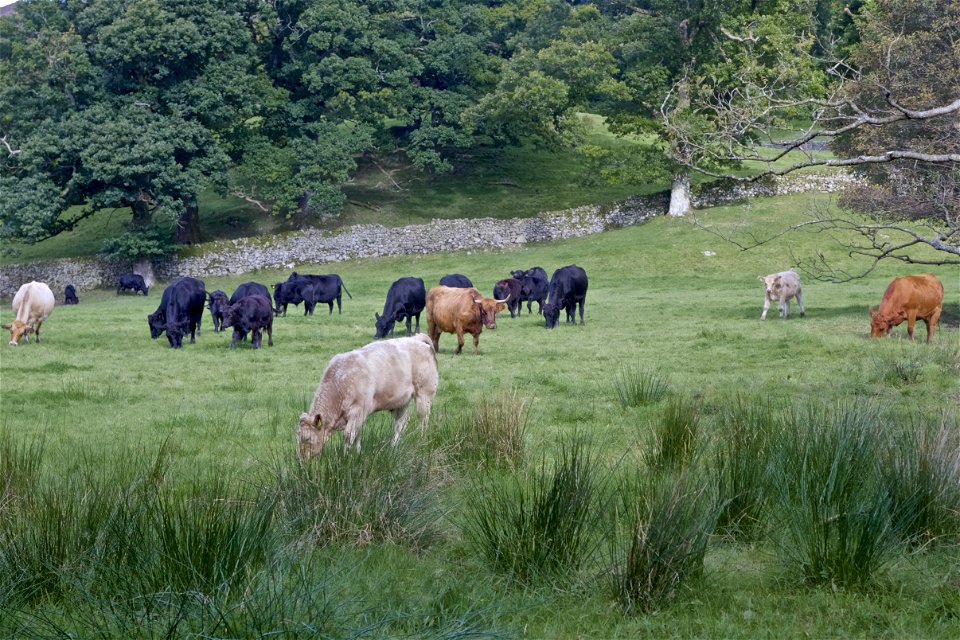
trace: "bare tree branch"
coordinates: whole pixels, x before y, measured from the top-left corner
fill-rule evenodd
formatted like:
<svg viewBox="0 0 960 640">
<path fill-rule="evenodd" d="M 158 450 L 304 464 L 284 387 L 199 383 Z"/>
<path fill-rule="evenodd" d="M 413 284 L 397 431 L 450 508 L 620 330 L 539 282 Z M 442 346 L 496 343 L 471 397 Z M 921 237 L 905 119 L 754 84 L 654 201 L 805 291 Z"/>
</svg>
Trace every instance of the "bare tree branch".
<svg viewBox="0 0 960 640">
<path fill-rule="evenodd" d="M 13 149 L 11 145 L 7 140 L 7 136 L 6 134 L 0 137 L 0 142 L 5 146 L 8 152 L 8 157 L 12 157 L 21 153 L 21 149 Z"/>
</svg>

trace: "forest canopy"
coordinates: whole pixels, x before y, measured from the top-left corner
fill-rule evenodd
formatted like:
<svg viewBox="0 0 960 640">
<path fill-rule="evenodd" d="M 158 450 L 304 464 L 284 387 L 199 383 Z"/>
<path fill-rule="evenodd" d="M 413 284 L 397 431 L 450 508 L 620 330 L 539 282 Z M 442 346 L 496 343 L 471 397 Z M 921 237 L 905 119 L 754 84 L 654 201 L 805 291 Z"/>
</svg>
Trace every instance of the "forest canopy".
<svg viewBox="0 0 960 640">
<path fill-rule="evenodd" d="M 424 174 L 443 174 L 482 147 L 528 144 L 579 149 L 602 180 L 672 182 L 680 214 L 692 170 L 721 176 L 738 169 L 769 133 L 797 121 L 818 124 L 825 104 L 906 105 L 914 111 L 945 106 L 958 98 L 958 54 L 938 47 L 958 35 L 958 8 L 946 0 L 751 0 L 625 0 L 621 1 L 493 0 L 21 0 L 0 26 L 0 239 L 31 243 L 57 235 L 102 208 L 128 210 L 127 237 L 110 239 L 112 248 L 151 256 L 197 240 L 199 194 L 211 189 L 245 198 L 265 213 L 306 225 L 339 215 L 345 201 L 343 188 L 362 159 L 397 153 Z M 862 156 L 874 147 L 919 141 L 925 152 L 948 154 L 933 170 L 898 163 L 886 173 L 871 167 L 868 177 L 899 194 L 850 193 L 850 205 L 875 214 L 893 201 L 916 205 L 905 218 L 937 220 L 956 215 L 956 108 L 926 123 L 918 120 L 862 135 L 851 129 L 834 141 L 836 152 Z M 650 145 L 611 150 L 588 146 L 578 130 L 578 111 L 602 115 L 616 136 L 647 135 Z M 922 57 L 894 41 L 932 51 Z M 893 102 L 885 102 L 878 85 L 892 91 Z M 936 198 L 919 198 L 932 184 Z"/>
</svg>

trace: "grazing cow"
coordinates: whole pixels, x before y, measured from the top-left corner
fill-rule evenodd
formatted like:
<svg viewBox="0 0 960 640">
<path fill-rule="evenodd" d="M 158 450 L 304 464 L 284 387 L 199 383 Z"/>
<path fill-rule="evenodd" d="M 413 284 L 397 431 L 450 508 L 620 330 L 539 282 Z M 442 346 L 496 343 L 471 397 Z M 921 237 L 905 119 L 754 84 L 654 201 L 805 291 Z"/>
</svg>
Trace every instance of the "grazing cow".
<svg viewBox="0 0 960 640">
<path fill-rule="evenodd" d="M 304 301 L 304 293 L 311 297 L 313 289 L 311 285 L 305 281 L 287 281 L 274 284 L 274 293 L 273 297 L 275 305 L 275 314 L 286 316 L 288 304 L 293 304 L 297 306 Z M 305 307 L 305 315 L 309 314 Z"/>
<path fill-rule="evenodd" d="M 413 336 L 372 343 L 356 350 L 336 355 L 329 362 L 308 412 L 300 415 L 298 434 L 300 459 L 305 460 L 319 453 L 333 431 L 343 430 L 345 449 L 353 445 L 360 451 L 360 428 L 369 415 L 377 411 L 387 410 L 393 413 L 395 423 L 392 443 L 395 447 L 408 421 L 410 400 L 414 399 L 421 432 L 426 428 L 439 380 L 436 356 L 430 339 L 421 333 Z"/>
<path fill-rule="evenodd" d="M 789 313 L 790 299 L 796 296 L 801 318 L 805 316 L 805 310 L 803 302 L 802 290 L 798 274 L 793 271 L 786 271 L 763 276 L 757 278 L 765 283 L 765 295 L 763 311 L 760 317 L 761 320 L 765 320 L 771 301 L 777 301 L 780 319 L 787 319 Z"/>
<path fill-rule="evenodd" d="M 875 338 L 889 335 L 892 329 L 906 320 L 909 339 L 913 340 L 914 326 L 917 319 L 923 320 L 927 329 L 927 344 L 931 343 L 942 309 L 944 289 L 940 280 L 932 274 L 897 277 L 888 285 L 878 310 L 870 308 L 871 326 L 871 336 Z"/>
<path fill-rule="evenodd" d="M 469 278 L 461 274 L 454 273 L 443 276 L 439 281 L 439 285 L 456 288 L 472 288 L 473 284 Z"/>
<path fill-rule="evenodd" d="M 519 317 L 519 312 L 521 305 L 522 282 L 518 279 L 512 277 L 498 281 L 493 288 L 493 297 L 497 299 L 504 299 L 509 300 L 507 307 L 510 313 L 511 318 Z"/>
<path fill-rule="evenodd" d="M 422 279 L 415 277 L 403 277 L 392 283 L 387 294 L 382 315 L 375 313 L 375 338 L 382 338 L 393 335 L 395 322 L 406 320 L 406 328 L 407 336 L 411 335 L 411 318 L 416 318 L 416 327 L 413 333 L 419 333 L 419 318 L 425 306 L 426 289 Z"/>
<path fill-rule="evenodd" d="M 272 332 L 272 326 L 274 315 L 273 309 L 269 297 L 258 294 L 252 294 L 241 297 L 236 303 L 227 306 L 223 311 L 223 326 L 234 328 L 230 348 L 235 349 L 238 341 L 245 340 L 247 333 L 251 332 L 251 342 L 254 349 L 259 349 L 262 344 L 262 330 L 265 329 L 268 335 L 268 345 L 273 347 Z"/>
<path fill-rule="evenodd" d="M 260 295 L 265 297 L 269 300 L 271 296 L 266 286 L 256 282 L 247 282 L 238 286 L 229 299 L 229 304 L 233 305 L 241 299 L 249 295 Z"/>
<path fill-rule="evenodd" d="M 79 299 L 78 299 L 74 285 L 68 284 L 65 288 L 65 294 L 64 305 L 75 305 L 79 303 Z"/>
<path fill-rule="evenodd" d="M 521 281 L 522 285 L 520 302 L 527 301 L 528 313 L 532 313 L 532 302 L 538 302 L 538 314 L 542 315 L 543 310 L 543 306 L 547 298 L 549 283 L 546 273 L 542 268 L 537 266 L 527 270 L 519 270 L 511 271 L 511 276 Z"/>
<path fill-rule="evenodd" d="M 548 301 L 543 307 L 543 314 L 546 328 L 551 329 L 557 327 L 561 309 L 566 311 L 566 317 L 567 323 L 575 323 L 575 307 L 579 305 L 580 324 L 584 325 L 584 307 L 588 284 L 587 274 L 581 267 L 574 265 L 569 265 L 560 268 L 555 271 L 549 283 Z"/>
<path fill-rule="evenodd" d="M 209 294 L 209 302 L 208 307 L 212 317 L 214 333 L 224 330 L 224 309 L 231 304 L 224 291 L 216 290 Z"/>
<path fill-rule="evenodd" d="M 180 277 L 165 288 L 158 308 L 154 313 L 147 316 L 152 339 L 157 339 L 165 330 L 171 348 L 181 348 L 184 335 L 188 330 L 191 335 L 190 344 L 195 343 L 195 335 L 199 333 L 206 296 L 204 284 L 201 280 L 190 277 Z"/>
<path fill-rule="evenodd" d="M 292 273 L 287 282 L 304 281 L 313 287 L 309 290 L 301 287 L 301 294 L 305 303 L 306 315 L 313 315 L 315 304 L 320 303 L 327 303 L 329 307 L 329 313 L 332 314 L 334 301 L 336 301 L 338 313 L 342 313 L 341 303 L 342 299 L 342 293 L 346 293 L 352 300 L 352 296 L 346 288 L 340 276 L 336 274 L 316 275 Z"/>
<path fill-rule="evenodd" d="M 439 338 L 442 332 L 457 334 L 458 346 L 455 353 L 461 354 L 464 343 L 464 333 L 469 333 L 473 335 L 474 354 L 478 353 L 479 336 L 484 326 L 490 329 L 496 329 L 496 314 L 504 309 L 507 300 L 484 298 L 475 288 L 453 288 L 440 285 L 432 288 L 427 292 L 426 303 L 428 330 L 435 351 L 439 352 Z"/>
<path fill-rule="evenodd" d="M 124 290 L 130 289 L 135 293 L 139 291 L 143 293 L 146 297 L 148 294 L 148 288 L 142 275 L 134 273 L 122 274 L 118 279 L 117 294 L 118 296 Z"/>
<path fill-rule="evenodd" d="M 33 333 L 38 344 L 40 340 L 40 329 L 42 324 L 51 314 L 55 305 L 54 295 L 46 283 L 33 281 L 22 285 L 15 295 L 11 305 L 16 318 L 10 323 L 1 326 L 11 332 L 9 346 L 17 346 L 22 336 L 29 344 L 29 333 Z"/>
</svg>

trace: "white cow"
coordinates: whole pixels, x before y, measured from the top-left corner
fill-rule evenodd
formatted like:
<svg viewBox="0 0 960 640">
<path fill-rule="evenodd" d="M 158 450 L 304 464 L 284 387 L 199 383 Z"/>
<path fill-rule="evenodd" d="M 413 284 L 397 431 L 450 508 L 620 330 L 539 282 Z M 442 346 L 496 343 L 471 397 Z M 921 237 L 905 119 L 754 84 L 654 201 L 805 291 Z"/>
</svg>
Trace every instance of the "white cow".
<svg viewBox="0 0 960 640">
<path fill-rule="evenodd" d="M 414 398 L 421 431 L 426 428 L 432 402 L 437 390 L 439 377 L 435 352 L 430 338 L 422 333 L 411 337 L 403 337 L 369 344 L 356 350 L 336 355 L 329 362 L 308 412 L 300 416 L 298 435 L 300 458 L 305 460 L 319 453 L 332 432 L 343 430 L 345 448 L 355 445 L 360 451 L 359 430 L 368 416 L 377 411 L 390 410 L 395 419 L 393 445 L 397 444 L 408 420 L 410 400 Z"/>
<path fill-rule="evenodd" d="M 32 281 L 21 286 L 13 299 L 12 306 L 16 318 L 12 323 L 2 325 L 2 329 L 8 329 L 11 333 L 9 344 L 13 346 L 17 346 L 21 337 L 25 336 L 29 344 L 29 333 L 33 332 L 36 338 L 36 343 L 40 342 L 40 328 L 42 324 L 51 314 L 55 305 L 55 297 L 46 283 Z"/>
<path fill-rule="evenodd" d="M 777 301 L 780 319 L 787 319 L 789 312 L 789 300 L 795 296 L 800 309 L 800 316 L 804 318 L 805 312 L 800 281 L 798 274 L 791 270 L 757 277 L 765 283 L 765 297 L 763 311 L 759 319 L 765 320 L 771 301 Z"/>
</svg>

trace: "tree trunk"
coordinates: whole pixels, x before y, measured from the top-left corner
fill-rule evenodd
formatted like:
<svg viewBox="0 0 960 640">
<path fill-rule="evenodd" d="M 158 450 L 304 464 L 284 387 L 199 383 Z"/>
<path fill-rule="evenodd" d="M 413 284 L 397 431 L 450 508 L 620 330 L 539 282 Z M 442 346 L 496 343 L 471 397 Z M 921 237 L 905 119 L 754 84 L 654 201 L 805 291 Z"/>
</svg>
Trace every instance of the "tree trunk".
<svg viewBox="0 0 960 640">
<path fill-rule="evenodd" d="M 176 227 L 176 239 L 178 243 L 185 244 L 194 244 L 199 242 L 200 236 L 199 223 L 198 204 L 193 200 L 189 200 L 185 202 L 184 209 L 179 216 Z"/>
<path fill-rule="evenodd" d="M 675 217 L 683 217 L 690 209 L 690 178 L 688 173 L 676 173 L 674 177 L 671 192 L 669 211 L 669 215 Z"/>
<path fill-rule="evenodd" d="M 129 228 L 134 229 L 144 228 L 150 224 L 152 220 L 152 210 L 148 201 L 142 198 L 139 198 L 130 205 L 132 210 L 132 219 Z"/>
</svg>

